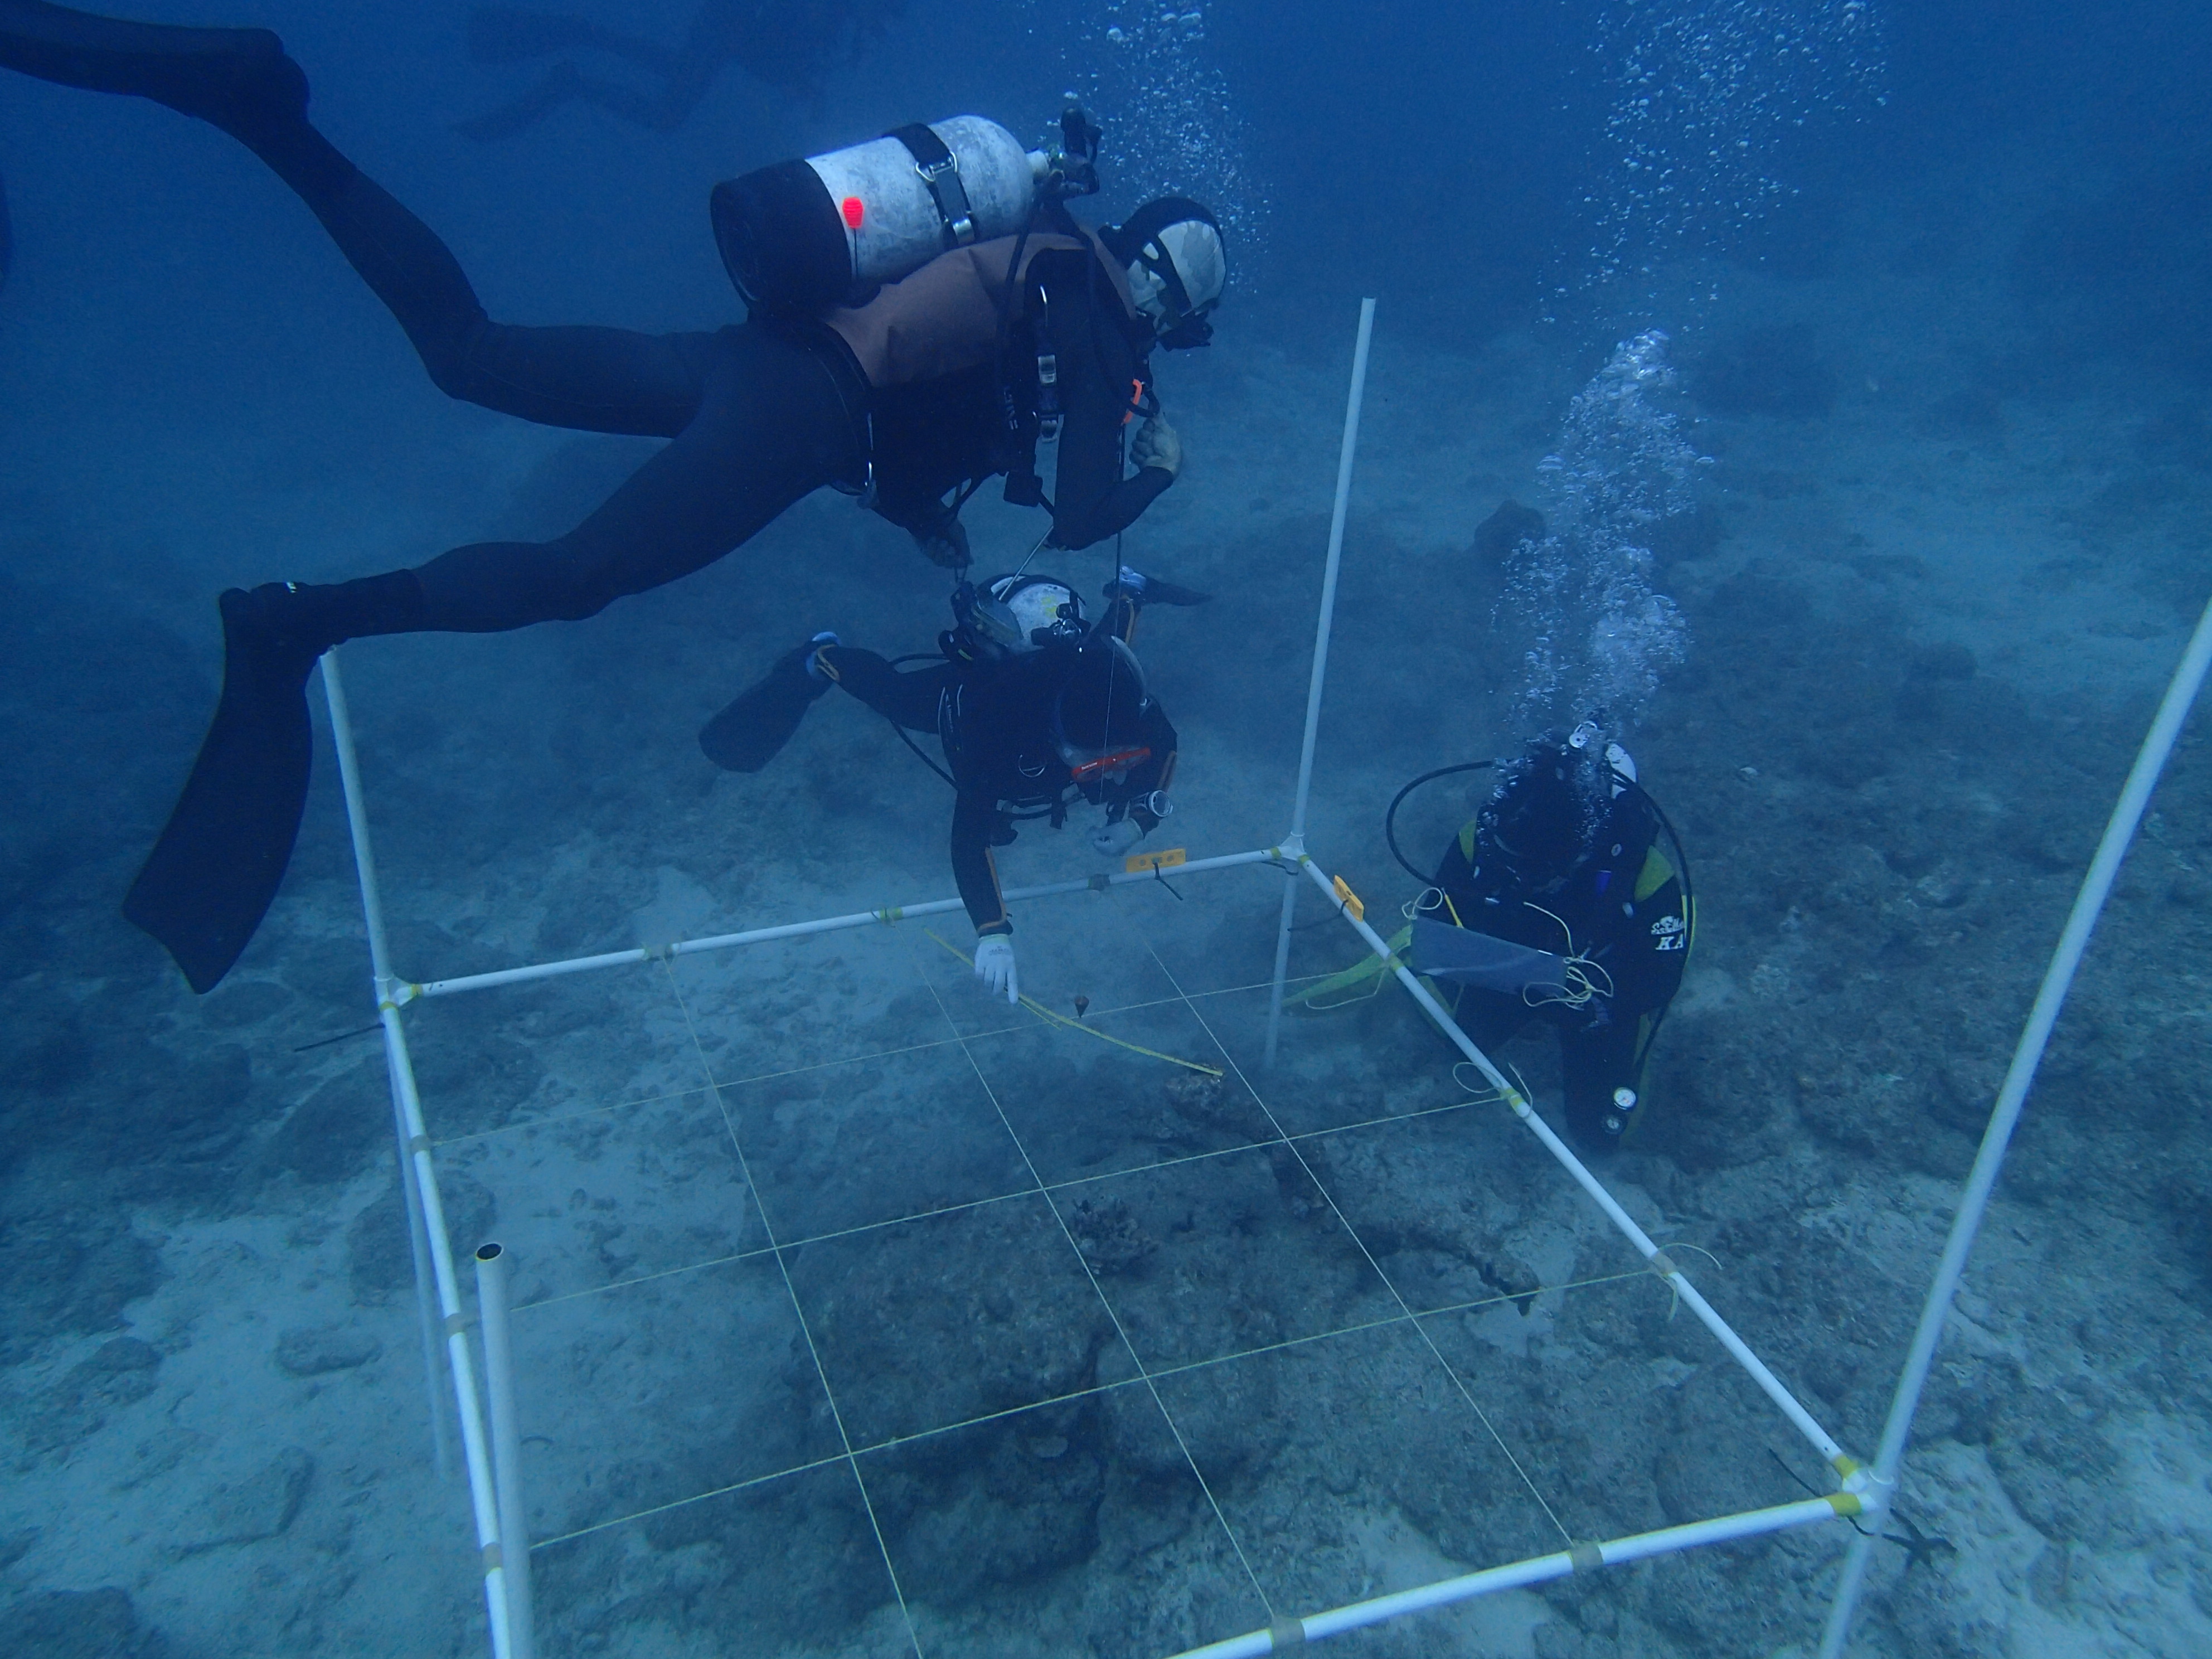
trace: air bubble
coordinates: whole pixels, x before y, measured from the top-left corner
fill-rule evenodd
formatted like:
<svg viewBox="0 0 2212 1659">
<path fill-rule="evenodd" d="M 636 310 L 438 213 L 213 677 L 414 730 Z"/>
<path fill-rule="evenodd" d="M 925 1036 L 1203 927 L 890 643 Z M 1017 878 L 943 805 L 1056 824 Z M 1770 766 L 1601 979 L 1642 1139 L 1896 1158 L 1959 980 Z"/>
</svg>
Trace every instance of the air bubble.
<svg viewBox="0 0 2212 1659">
<path fill-rule="evenodd" d="M 1548 520 L 1546 536 L 1513 556 L 1496 621 L 1506 637 L 1524 640 L 1522 681 L 1512 698 L 1516 726 L 1526 735 L 1603 710 L 1609 729 L 1626 732 L 1638 724 L 1664 672 L 1683 660 L 1687 629 L 1674 602 L 1653 585 L 1653 533 L 1695 507 L 1695 469 L 1706 462 L 1680 434 L 1678 417 L 1653 399 L 1675 384 L 1664 333 L 1655 329 L 1622 343 L 1570 406 L 1557 449 L 1537 465 Z"/>
</svg>

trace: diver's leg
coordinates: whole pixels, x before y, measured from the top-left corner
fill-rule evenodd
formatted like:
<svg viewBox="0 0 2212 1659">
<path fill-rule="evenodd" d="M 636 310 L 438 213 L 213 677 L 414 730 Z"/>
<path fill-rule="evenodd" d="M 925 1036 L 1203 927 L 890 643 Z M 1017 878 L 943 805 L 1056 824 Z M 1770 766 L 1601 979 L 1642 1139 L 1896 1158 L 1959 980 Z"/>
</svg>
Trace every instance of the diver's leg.
<svg viewBox="0 0 2212 1659">
<path fill-rule="evenodd" d="M 483 113 L 453 123 L 455 131 L 478 143 L 489 143 L 517 136 L 556 110 L 582 96 L 583 79 L 574 64 L 563 60 L 548 68 L 529 88 L 507 102 Z"/>
<path fill-rule="evenodd" d="M 494 544 L 456 550 L 422 567 L 331 586 L 276 584 L 222 596 L 227 654 L 223 697 L 177 807 L 125 902 L 125 915 L 169 948 L 196 990 L 208 990 L 234 965 L 275 895 L 296 830 L 307 783 L 309 746 L 304 681 L 317 656 L 342 640 L 414 630 L 495 631 L 555 618 L 590 617 L 617 596 L 656 587 L 718 559 L 812 489 L 857 471 L 864 429 L 848 381 L 814 351 L 757 329 L 726 329 L 717 339 L 702 410 L 690 427 L 568 536 L 549 544 Z"/>
<path fill-rule="evenodd" d="M 939 729 L 938 714 L 942 695 L 952 678 L 954 666 L 947 661 L 915 671 L 902 671 L 876 653 L 832 644 L 818 652 L 823 670 L 831 680 L 868 708 L 909 732 L 934 732 Z"/>
<path fill-rule="evenodd" d="M 951 664 L 904 674 L 878 653 L 838 644 L 835 634 L 822 633 L 783 653 L 766 673 L 711 719 L 698 735 L 702 751 L 723 769 L 748 773 L 761 771 L 794 737 L 807 709 L 835 684 L 908 731 L 935 732 L 939 701 L 953 670 Z"/>
<path fill-rule="evenodd" d="M 817 650 L 836 640 L 834 634 L 820 634 L 782 653 L 766 673 L 713 717 L 697 735 L 702 751 L 722 769 L 747 773 L 759 772 L 786 747 L 799 728 L 808 708 L 830 690 L 834 681 L 817 664 Z"/>
<path fill-rule="evenodd" d="M 631 62 L 664 76 L 676 73 L 680 59 L 678 52 L 658 42 L 611 30 L 586 18 L 506 7 L 483 7 L 471 12 L 468 26 L 469 52 L 477 63 L 511 64 L 580 49 L 593 49 Z"/>
<path fill-rule="evenodd" d="M 1495 1061 L 1497 1051 L 1524 1029 L 1533 1016 L 1519 998 L 1473 988 L 1463 988 L 1451 1011 L 1455 1020 L 1480 1049 Z"/>
<path fill-rule="evenodd" d="M 1642 1021 L 1608 1018 L 1604 1024 L 1562 1025 L 1560 1030 L 1562 1083 L 1565 1115 L 1572 1136 L 1585 1150 L 1601 1150 L 1618 1146 L 1641 1111 L 1642 1079 L 1638 1075 Z M 1624 1108 L 1616 1102 L 1616 1091 L 1629 1091 L 1632 1103 Z"/>
<path fill-rule="evenodd" d="M 214 125 L 248 147 L 295 191 L 408 335 L 434 383 L 456 398 L 547 425 L 637 435 L 672 436 L 691 422 L 702 394 L 708 335 L 660 337 L 604 328 L 523 329 L 491 323 L 455 258 L 428 228 L 339 153 L 307 120 L 307 79 L 270 32 L 253 29 L 204 29 L 118 21 L 33 0 L 0 0 L 0 66 L 85 89 L 140 95 Z"/>
<path fill-rule="evenodd" d="M 574 95 L 586 101 L 594 103 L 622 119 L 653 132 L 672 132 L 679 130 L 707 92 L 708 82 L 695 76 L 672 77 L 658 92 L 647 92 L 611 82 L 580 76 Z"/>
<path fill-rule="evenodd" d="M 514 100 L 483 114 L 455 123 L 455 131 L 480 143 L 514 137 L 566 105 L 578 101 L 597 105 L 621 119 L 650 131 L 672 131 L 679 128 L 698 100 L 682 100 L 671 88 L 654 93 L 583 75 L 574 64 L 563 60 L 550 67 L 533 85 Z"/>
<path fill-rule="evenodd" d="M 435 631 L 496 632 L 549 620 L 578 620 L 594 615 L 615 599 L 663 586 L 719 559 L 818 487 L 858 474 L 865 432 L 860 387 L 827 353 L 749 325 L 722 330 L 714 338 L 702 406 L 693 422 L 568 534 L 549 543 L 487 543 L 455 549 L 417 568 L 428 606 L 424 627 Z"/>
</svg>

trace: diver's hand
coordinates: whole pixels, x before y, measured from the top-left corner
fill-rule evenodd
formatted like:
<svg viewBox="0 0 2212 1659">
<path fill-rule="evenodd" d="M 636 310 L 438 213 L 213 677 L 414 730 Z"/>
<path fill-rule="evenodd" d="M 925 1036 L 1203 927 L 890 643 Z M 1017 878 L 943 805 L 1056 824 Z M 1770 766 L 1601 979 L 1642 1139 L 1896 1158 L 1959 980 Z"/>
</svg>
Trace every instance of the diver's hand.
<svg viewBox="0 0 2212 1659">
<path fill-rule="evenodd" d="M 1164 471 L 1172 478 L 1178 475 L 1183 457 L 1179 435 L 1163 416 L 1153 415 L 1146 419 L 1131 442 L 1131 459 L 1138 468 L 1156 468 Z"/>
<path fill-rule="evenodd" d="M 1100 855 L 1111 858 L 1127 855 L 1137 844 L 1146 833 L 1143 828 L 1131 818 L 1127 818 L 1106 823 L 1091 831 L 1089 837 L 1091 846 Z"/>
<path fill-rule="evenodd" d="M 954 570 L 965 569 L 972 559 L 967 532 L 958 519 L 949 516 L 928 530 L 915 529 L 913 532 L 917 546 L 926 557 L 940 568 Z"/>
<path fill-rule="evenodd" d="M 973 961 L 974 973 L 993 995 L 1003 994 L 1010 1005 L 1018 1005 L 1020 993 L 1013 947 L 1008 934 L 992 934 L 979 939 Z"/>
</svg>

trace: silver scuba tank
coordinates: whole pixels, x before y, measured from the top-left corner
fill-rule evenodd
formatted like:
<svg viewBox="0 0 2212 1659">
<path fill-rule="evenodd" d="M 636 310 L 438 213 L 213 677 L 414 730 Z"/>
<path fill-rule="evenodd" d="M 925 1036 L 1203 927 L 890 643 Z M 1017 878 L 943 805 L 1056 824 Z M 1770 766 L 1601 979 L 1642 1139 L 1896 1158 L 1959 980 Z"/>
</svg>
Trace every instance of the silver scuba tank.
<svg viewBox="0 0 2212 1659">
<path fill-rule="evenodd" d="M 982 117 L 958 116 L 931 124 L 902 127 L 878 139 L 799 161 L 782 161 L 715 185 L 710 211 L 717 243 L 734 286 L 752 307 L 777 312 L 811 312 L 857 298 L 873 285 L 898 279 L 950 249 L 1019 232 L 1054 163 L 1045 152 L 1027 152 L 1008 130 Z"/>
</svg>

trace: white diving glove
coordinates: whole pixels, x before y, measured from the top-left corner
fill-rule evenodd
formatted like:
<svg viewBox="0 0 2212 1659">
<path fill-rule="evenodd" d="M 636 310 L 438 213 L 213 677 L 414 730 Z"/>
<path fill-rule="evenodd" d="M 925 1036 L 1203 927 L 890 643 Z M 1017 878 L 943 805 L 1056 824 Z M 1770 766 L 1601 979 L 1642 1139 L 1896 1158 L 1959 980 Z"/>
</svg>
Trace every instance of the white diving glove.
<svg viewBox="0 0 2212 1659">
<path fill-rule="evenodd" d="M 1106 823 L 1091 831 L 1089 837 L 1091 847 L 1102 856 L 1111 858 L 1127 855 L 1143 838 L 1146 830 L 1132 819 L 1125 817 L 1119 821 Z"/>
<path fill-rule="evenodd" d="M 1020 992 L 1012 938 L 1006 934 L 990 934 L 979 939 L 973 961 L 974 974 L 992 995 L 1003 994 L 1009 1005 L 1018 1005 Z"/>
<path fill-rule="evenodd" d="M 1154 467 L 1166 471 L 1171 478 L 1178 475 L 1182 459 L 1182 446 L 1176 431 L 1161 416 L 1154 414 L 1145 420 L 1132 441 L 1129 456 L 1138 468 Z"/>
</svg>

